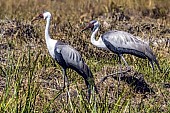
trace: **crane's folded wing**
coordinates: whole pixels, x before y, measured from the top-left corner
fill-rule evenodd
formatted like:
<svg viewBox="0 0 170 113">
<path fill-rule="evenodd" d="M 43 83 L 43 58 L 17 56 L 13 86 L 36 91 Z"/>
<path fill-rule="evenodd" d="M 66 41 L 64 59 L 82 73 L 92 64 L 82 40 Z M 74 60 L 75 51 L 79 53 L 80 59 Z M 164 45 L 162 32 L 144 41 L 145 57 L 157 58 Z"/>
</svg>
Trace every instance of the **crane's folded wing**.
<svg viewBox="0 0 170 113">
<path fill-rule="evenodd" d="M 134 36 L 131 34 L 123 31 L 119 31 L 115 30 L 113 31 L 111 31 L 107 32 L 101 36 L 103 40 L 107 41 L 108 42 L 114 46 L 115 48 L 119 48 L 133 50 L 141 52 L 146 53 L 149 51 L 151 54 L 152 52 L 152 51 L 149 46 L 148 43 L 147 43 L 143 41 L 139 38 L 135 36 Z"/>
<path fill-rule="evenodd" d="M 79 52 L 69 45 L 60 45 L 56 47 L 60 49 L 60 52 L 65 62 L 68 67 L 76 67 L 83 68 L 84 61 L 79 53 Z"/>
</svg>

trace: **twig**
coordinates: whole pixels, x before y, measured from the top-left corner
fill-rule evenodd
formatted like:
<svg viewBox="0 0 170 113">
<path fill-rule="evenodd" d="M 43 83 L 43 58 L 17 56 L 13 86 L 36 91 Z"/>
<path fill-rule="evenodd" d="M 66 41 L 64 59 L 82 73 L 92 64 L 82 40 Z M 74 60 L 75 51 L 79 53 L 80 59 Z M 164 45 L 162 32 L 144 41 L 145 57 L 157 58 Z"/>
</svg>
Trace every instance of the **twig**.
<svg viewBox="0 0 170 113">
<path fill-rule="evenodd" d="M 105 81 L 108 77 L 113 77 L 111 78 L 117 77 L 117 74 L 122 74 L 120 73 L 124 74 L 130 71 L 130 69 L 128 69 L 125 71 L 113 73 L 110 74 L 105 76 L 100 80 L 99 84 Z"/>
</svg>

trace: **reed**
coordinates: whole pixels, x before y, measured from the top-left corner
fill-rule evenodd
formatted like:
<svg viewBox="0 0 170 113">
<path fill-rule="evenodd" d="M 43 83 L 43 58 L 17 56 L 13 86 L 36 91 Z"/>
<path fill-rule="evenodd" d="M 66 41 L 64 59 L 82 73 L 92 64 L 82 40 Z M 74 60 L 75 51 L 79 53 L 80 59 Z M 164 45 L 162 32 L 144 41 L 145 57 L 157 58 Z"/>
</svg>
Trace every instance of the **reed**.
<svg viewBox="0 0 170 113">
<path fill-rule="evenodd" d="M 169 0 L 151 0 L 147 1 L 139 0 L 86 0 L 52 0 L 48 1 L 42 0 L 2 0 L 0 3 L 0 71 L 0 112 L 9 112 L 13 113 L 24 112 L 81 112 L 106 113 L 111 112 L 115 113 L 130 112 L 170 112 L 170 97 L 169 93 L 170 77 L 170 63 L 169 50 L 170 46 L 169 35 L 169 29 L 170 25 L 169 16 L 169 8 L 170 4 Z M 118 71 L 117 57 L 113 54 L 97 48 L 90 43 L 90 32 L 80 33 L 85 24 L 93 19 L 97 19 L 101 23 L 101 27 L 99 35 L 110 29 L 114 29 L 123 30 L 139 36 L 145 40 L 149 40 L 152 48 L 158 59 L 163 72 L 161 74 L 157 69 L 153 75 L 149 62 L 129 55 L 124 55 L 128 63 L 132 68 L 132 72 L 127 74 L 128 78 L 122 80 L 118 91 L 118 82 L 116 77 L 108 78 L 105 82 L 100 83 L 101 78 L 108 74 Z M 32 18 L 45 10 L 51 11 L 53 17 L 51 25 L 51 34 L 53 38 L 61 40 L 73 46 L 80 52 L 90 68 L 94 76 L 101 98 L 93 91 L 90 102 L 87 101 L 86 94 L 87 90 L 83 80 L 78 74 L 71 70 L 68 70 L 68 76 L 70 83 L 70 95 L 67 103 L 66 100 L 66 89 L 61 91 L 62 81 L 62 77 L 60 67 L 50 56 L 46 48 L 44 37 L 44 31 L 45 23 L 41 21 L 35 23 L 31 23 Z"/>
</svg>

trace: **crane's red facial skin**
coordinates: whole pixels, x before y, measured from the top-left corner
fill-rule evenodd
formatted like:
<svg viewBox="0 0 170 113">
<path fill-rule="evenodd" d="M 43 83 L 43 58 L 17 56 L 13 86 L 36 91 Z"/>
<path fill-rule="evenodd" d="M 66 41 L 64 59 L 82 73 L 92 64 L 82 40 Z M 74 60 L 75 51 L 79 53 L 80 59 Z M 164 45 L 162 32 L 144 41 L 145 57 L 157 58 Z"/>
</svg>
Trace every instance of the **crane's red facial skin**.
<svg viewBox="0 0 170 113">
<path fill-rule="evenodd" d="M 95 24 L 89 23 L 88 26 L 85 27 L 81 32 L 82 32 L 90 28 L 93 29 L 94 25 Z"/>
</svg>

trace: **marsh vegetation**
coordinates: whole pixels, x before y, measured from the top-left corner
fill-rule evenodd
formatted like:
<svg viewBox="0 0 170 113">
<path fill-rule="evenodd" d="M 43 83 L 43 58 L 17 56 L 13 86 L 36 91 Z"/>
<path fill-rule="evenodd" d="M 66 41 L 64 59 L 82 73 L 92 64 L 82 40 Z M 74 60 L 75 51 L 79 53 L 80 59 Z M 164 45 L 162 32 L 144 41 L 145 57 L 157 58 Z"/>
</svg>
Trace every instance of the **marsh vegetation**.
<svg viewBox="0 0 170 113">
<path fill-rule="evenodd" d="M 118 0 L 37 0 L 2 0 L 0 3 L 0 97 L 0 111 L 3 112 L 98 112 L 162 112 L 170 112 L 170 7 L 170 0 L 148 0 L 147 2 L 143 0 L 122 0 L 121 2 Z M 99 83 L 103 76 L 119 71 L 116 54 L 97 48 L 90 43 L 90 31 L 82 33 L 80 31 L 90 20 L 97 19 L 101 23 L 101 27 L 98 36 L 106 31 L 111 29 L 122 30 L 131 33 L 136 36 L 140 36 L 144 40 L 148 41 L 158 59 L 163 72 L 161 74 L 157 68 L 154 75 L 148 61 L 129 55 L 124 55 L 128 63 L 132 68 L 132 71 L 125 75 L 128 77 L 121 78 L 120 87 L 118 91 L 118 82 L 116 77 L 106 79 L 103 83 Z M 72 70 L 68 70 L 68 76 L 70 83 L 70 94 L 69 101 L 66 103 L 66 90 L 60 90 L 62 85 L 62 74 L 60 66 L 50 57 L 46 47 L 44 35 L 45 21 L 30 22 L 33 18 L 45 10 L 48 10 L 52 15 L 52 19 L 50 32 L 53 39 L 61 40 L 71 45 L 79 51 L 91 69 L 100 93 L 101 99 L 94 93 L 89 104 L 86 98 L 86 94 L 87 90 L 83 80 L 77 73 Z"/>
</svg>

